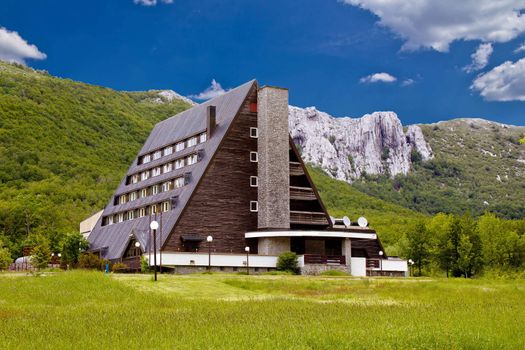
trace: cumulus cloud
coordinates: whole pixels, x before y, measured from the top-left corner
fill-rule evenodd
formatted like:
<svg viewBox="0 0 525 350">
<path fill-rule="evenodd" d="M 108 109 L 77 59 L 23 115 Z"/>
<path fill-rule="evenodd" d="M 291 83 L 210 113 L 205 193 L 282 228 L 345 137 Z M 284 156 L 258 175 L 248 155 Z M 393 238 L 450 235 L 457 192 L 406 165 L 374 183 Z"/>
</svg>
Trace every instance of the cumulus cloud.
<svg viewBox="0 0 525 350">
<path fill-rule="evenodd" d="M 382 73 L 375 73 L 364 77 L 360 79 L 361 84 L 362 83 L 375 83 L 379 82 L 390 83 L 394 82 L 398 79 L 397 78 L 385 72 L 380 72 Z"/>
<path fill-rule="evenodd" d="M 518 47 L 514 50 L 514 53 L 517 53 L 525 51 L 525 42 L 523 43 Z"/>
<path fill-rule="evenodd" d="M 486 100 L 491 101 L 525 101 L 525 58 L 524 58 L 515 62 L 507 61 L 489 71 L 478 76 L 473 82 L 470 89 L 478 91 L 481 96 Z"/>
<path fill-rule="evenodd" d="M 476 50 L 471 56 L 473 62 L 462 69 L 468 73 L 480 70 L 484 68 L 488 63 L 489 59 L 493 52 L 493 48 L 491 43 L 481 43 Z"/>
<path fill-rule="evenodd" d="M 447 52 L 452 41 L 459 40 L 480 40 L 484 42 L 508 42 L 525 32 L 525 15 L 520 13 L 525 7 L 525 0 L 421 0 L 339 0 L 345 3 L 370 11 L 379 17 L 379 24 L 388 28 L 405 40 L 403 50 L 415 50 L 419 48 L 432 48 L 441 52 Z"/>
<path fill-rule="evenodd" d="M 158 4 L 156 3 L 172 4 L 173 2 L 173 0 L 133 0 L 134 3 L 139 5 L 146 6 L 154 6 Z"/>
<path fill-rule="evenodd" d="M 229 91 L 229 89 L 227 90 L 223 89 L 221 85 L 214 79 L 213 79 L 210 86 L 200 93 L 196 95 L 190 95 L 189 97 L 194 99 L 201 100 L 207 100 L 224 94 Z"/>
<path fill-rule="evenodd" d="M 10 31 L 3 27 L 0 27 L 0 60 L 25 64 L 25 59 L 36 59 L 40 60 L 46 58 L 46 54 L 42 53 L 35 45 L 30 44 L 25 40 L 15 31 Z"/>
</svg>

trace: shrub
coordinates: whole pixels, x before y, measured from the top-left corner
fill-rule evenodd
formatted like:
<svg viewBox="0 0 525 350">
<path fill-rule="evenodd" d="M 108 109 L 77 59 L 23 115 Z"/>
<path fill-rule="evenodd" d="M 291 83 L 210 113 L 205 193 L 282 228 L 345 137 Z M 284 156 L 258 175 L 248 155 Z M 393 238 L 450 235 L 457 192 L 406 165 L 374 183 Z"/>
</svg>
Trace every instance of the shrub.
<svg viewBox="0 0 525 350">
<path fill-rule="evenodd" d="M 146 273 L 151 271 L 151 267 L 149 265 L 148 258 L 141 256 L 140 259 L 140 263 L 141 271 L 142 273 Z"/>
<path fill-rule="evenodd" d="M 115 273 L 120 273 L 125 272 L 128 270 L 128 266 L 125 264 L 121 262 L 116 262 L 118 263 L 113 264 L 111 268 L 111 270 Z"/>
<path fill-rule="evenodd" d="M 82 251 L 88 248 L 89 245 L 86 239 L 79 233 L 73 233 L 66 235 L 62 241 L 62 245 L 61 252 L 62 256 L 61 259 L 64 264 L 74 266 L 78 263 L 81 252 Z"/>
<path fill-rule="evenodd" d="M 340 270 L 328 270 L 321 273 L 319 274 L 322 276 L 350 276 L 348 273 Z"/>
<path fill-rule="evenodd" d="M 276 265 L 278 271 L 285 271 L 297 274 L 299 273 L 299 269 L 298 265 L 297 254 L 293 252 L 285 252 L 281 254 L 280 254 L 278 258 L 277 265 L 277 267 Z"/>
<path fill-rule="evenodd" d="M 44 236 L 40 236 L 36 238 L 37 245 L 33 248 L 31 258 L 31 264 L 35 267 L 39 269 L 46 268 L 51 260 L 51 251 L 49 246 L 49 242 Z"/>
<path fill-rule="evenodd" d="M 107 261 L 101 259 L 96 255 L 92 253 L 88 253 L 80 256 L 78 265 L 80 268 L 87 269 L 94 269 L 103 270 Z"/>
<path fill-rule="evenodd" d="M 0 246 L 0 270 L 7 270 L 12 261 L 9 251 L 7 248 L 1 248 Z"/>
</svg>

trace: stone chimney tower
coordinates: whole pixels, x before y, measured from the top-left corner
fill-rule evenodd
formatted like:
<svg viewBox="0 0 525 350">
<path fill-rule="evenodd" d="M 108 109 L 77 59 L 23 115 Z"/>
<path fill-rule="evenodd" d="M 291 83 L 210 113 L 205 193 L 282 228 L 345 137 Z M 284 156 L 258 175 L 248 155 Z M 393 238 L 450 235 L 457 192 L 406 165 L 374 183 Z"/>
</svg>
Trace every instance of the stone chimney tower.
<svg viewBox="0 0 525 350">
<path fill-rule="evenodd" d="M 289 188 L 290 184 L 289 169 L 289 142 L 288 119 L 288 89 L 264 86 L 258 92 L 258 209 L 258 229 L 290 229 L 290 201 Z"/>
</svg>

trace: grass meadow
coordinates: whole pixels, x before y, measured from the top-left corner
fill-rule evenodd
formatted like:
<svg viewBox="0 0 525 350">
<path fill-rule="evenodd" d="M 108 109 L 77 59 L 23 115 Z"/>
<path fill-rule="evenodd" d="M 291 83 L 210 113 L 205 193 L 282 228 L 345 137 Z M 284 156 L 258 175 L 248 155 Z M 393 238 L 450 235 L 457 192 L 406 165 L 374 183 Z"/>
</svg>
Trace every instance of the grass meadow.
<svg viewBox="0 0 525 350">
<path fill-rule="evenodd" d="M 74 271 L 36 276 L 0 274 L 0 349 L 112 349 L 116 348 L 139 349 L 161 348 L 172 349 L 525 349 L 525 280 L 408 279 L 364 279 L 340 277 L 208 275 L 162 275 L 156 283 L 147 275 L 104 275 L 98 272 Z"/>
</svg>

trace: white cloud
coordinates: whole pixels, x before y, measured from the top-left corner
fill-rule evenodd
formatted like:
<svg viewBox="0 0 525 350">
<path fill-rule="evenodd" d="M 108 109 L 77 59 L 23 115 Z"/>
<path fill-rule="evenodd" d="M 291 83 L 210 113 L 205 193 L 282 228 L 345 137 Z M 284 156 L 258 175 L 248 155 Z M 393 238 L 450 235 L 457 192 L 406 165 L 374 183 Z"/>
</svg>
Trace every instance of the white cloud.
<svg viewBox="0 0 525 350">
<path fill-rule="evenodd" d="M 519 46 L 519 47 L 514 50 L 514 53 L 517 53 L 525 51 L 525 42 L 523 43 Z"/>
<path fill-rule="evenodd" d="M 468 73 L 480 70 L 484 68 L 488 63 L 489 59 L 493 52 L 493 48 L 491 43 L 483 43 L 478 46 L 476 51 L 471 56 L 473 62 L 462 69 Z"/>
<path fill-rule="evenodd" d="M 394 82 L 398 79 L 397 78 L 385 72 L 381 72 L 383 73 L 377 73 L 369 75 L 360 79 L 361 84 L 362 83 L 374 83 L 379 82 L 390 83 Z"/>
<path fill-rule="evenodd" d="M 525 9 L 525 0 L 382 0 L 339 0 L 345 3 L 370 11 L 379 17 L 379 23 L 388 28 L 405 40 L 403 50 L 414 50 L 420 48 L 432 48 L 441 52 L 447 52 L 452 41 L 459 40 L 480 40 L 484 42 L 507 42 L 525 32 L 525 15 L 520 14 L 520 10 Z"/>
<path fill-rule="evenodd" d="M 409 86 L 415 83 L 415 81 L 413 79 L 409 78 L 407 79 L 406 79 L 401 82 L 401 86 L 405 87 L 408 86 Z"/>
<path fill-rule="evenodd" d="M 194 99 L 201 100 L 208 100 L 213 98 L 224 94 L 229 91 L 229 89 L 227 90 L 223 89 L 221 85 L 214 79 L 213 79 L 210 86 L 200 93 L 196 95 L 190 95 L 189 97 Z"/>
<path fill-rule="evenodd" d="M 146 6 L 154 6 L 158 4 L 156 3 L 172 4 L 173 2 L 173 0 L 133 0 L 134 3 L 139 5 Z"/>
<path fill-rule="evenodd" d="M 3 27 L 0 27 L 0 60 L 25 64 L 26 59 L 46 59 L 46 54 L 42 53 L 35 45 L 30 44 L 25 40 L 15 31 L 10 31 Z"/>
<path fill-rule="evenodd" d="M 470 89 L 478 91 L 485 100 L 492 101 L 525 101 L 525 58 L 524 58 L 515 62 L 507 61 L 487 72 L 478 76 L 473 82 Z"/>
</svg>

